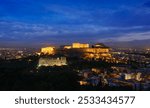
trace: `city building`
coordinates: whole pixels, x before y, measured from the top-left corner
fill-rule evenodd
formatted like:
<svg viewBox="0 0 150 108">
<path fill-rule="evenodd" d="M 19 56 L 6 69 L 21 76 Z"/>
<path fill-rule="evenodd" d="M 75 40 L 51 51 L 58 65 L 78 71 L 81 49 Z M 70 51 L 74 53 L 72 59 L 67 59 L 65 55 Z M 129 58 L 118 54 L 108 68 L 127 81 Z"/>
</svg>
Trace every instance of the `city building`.
<svg viewBox="0 0 150 108">
<path fill-rule="evenodd" d="M 73 47 L 70 45 L 66 45 L 65 44 L 64 49 L 71 49 Z"/>
<path fill-rule="evenodd" d="M 66 57 L 62 57 L 58 58 L 60 57 L 54 58 L 50 58 L 46 57 L 48 58 L 40 58 L 39 60 L 38 67 L 45 66 L 62 66 L 67 65 L 67 62 Z"/>
<path fill-rule="evenodd" d="M 28 48 L 30 49 L 22 48 L 0 48 L 0 59 L 8 60 L 17 59 L 25 58 L 29 56 L 35 55 L 35 49 L 32 49 Z"/>
<path fill-rule="evenodd" d="M 133 73 L 131 74 L 130 72 L 129 74 L 125 74 L 125 80 L 128 80 L 133 79 Z"/>
<path fill-rule="evenodd" d="M 89 48 L 83 49 L 83 51 L 85 54 L 85 58 L 94 59 L 104 58 L 107 59 L 105 58 L 110 59 L 111 57 L 110 51 L 109 47 L 107 47 L 103 44 L 96 44 L 91 47 L 93 48 Z"/>
<path fill-rule="evenodd" d="M 139 72 L 136 74 L 136 78 L 134 78 L 138 81 L 141 81 L 142 80 L 141 75 L 143 74 Z"/>
<path fill-rule="evenodd" d="M 72 48 L 89 48 L 90 47 L 89 44 L 85 44 L 77 43 L 73 43 L 72 46 Z"/>
<path fill-rule="evenodd" d="M 110 48 L 108 47 L 102 43 L 97 43 L 91 46 L 94 48 L 101 48 L 105 47 L 106 48 Z"/>
<path fill-rule="evenodd" d="M 101 59 L 105 59 L 110 60 L 112 56 L 111 57 L 110 48 L 106 46 L 105 45 L 100 43 L 94 45 L 93 44 L 91 48 L 89 44 L 73 43 L 72 42 L 72 46 L 69 45 L 62 47 L 66 50 L 64 50 L 69 56 L 73 56 L 80 57 L 86 59 L 96 59 L 94 60 Z"/>
<path fill-rule="evenodd" d="M 129 80 L 133 79 L 137 81 L 141 81 L 142 80 L 141 75 L 141 73 L 139 72 L 137 73 L 126 73 L 125 76 L 125 80 Z"/>
<path fill-rule="evenodd" d="M 41 48 L 41 54 L 46 54 L 50 55 L 55 53 L 54 48 L 55 47 L 44 47 L 46 48 Z"/>
</svg>

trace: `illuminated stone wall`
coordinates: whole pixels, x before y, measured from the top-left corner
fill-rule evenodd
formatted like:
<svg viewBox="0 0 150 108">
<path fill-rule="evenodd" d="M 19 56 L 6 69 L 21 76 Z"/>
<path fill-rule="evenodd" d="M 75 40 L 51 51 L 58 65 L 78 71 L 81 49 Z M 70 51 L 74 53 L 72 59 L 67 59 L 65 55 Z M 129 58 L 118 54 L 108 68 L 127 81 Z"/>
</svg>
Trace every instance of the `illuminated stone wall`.
<svg viewBox="0 0 150 108">
<path fill-rule="evenodd" d="M 72 46 L 72 48 L 89 48 L 89 44 L 85 44 L 77 43 L 73 43 Z"/>
<path fill-rule="evenodd" d="M 104 58 L 108 58 L 108 59 L 112 57 L 110 53 L 109 52 L 109 48 L 86 48 L 88 49 L 83 49 L 83 50 L 85 57 L 86 58 L 90 58 L 88 59 L 92 58 L 97 59 Z"/>
<path fill-rule="evenodd" d="M 141 75 L 141 73 L 140 72 L 136 73 L 131 73 L 125 74 L 125 80 L 128 80 L 133 79 L 139 81 L 141 81 L 142 80 Z"/>
<path fill-rule="evenodd" d="M 60 66 L 67 65 L 67 62 L 66 57 L 62 57 L 60 58 L 40 58 L 39 60 L 38 67 L 45 66 Z"/>
<path fill-rule="evenodd" d="M 108 53 L 109 52 L 109 48 L 88 48 L 83 50 L 86 52 L 93 53 L 97 54 L 95 53 Z"/>
<path fill-rule="evenodd" d="M 71 49 L 73 47 L 69 45 L 68 46 L 64 46 L 64 49 Z"/>
<path fill-rule="evenodd" d="M 54 47 L 44 47 L 46 48 L 41 48 L 41 53 L 44 54 L 50 54 L 48 55 L 53 54 L 54 54 Z"/>
</svg>

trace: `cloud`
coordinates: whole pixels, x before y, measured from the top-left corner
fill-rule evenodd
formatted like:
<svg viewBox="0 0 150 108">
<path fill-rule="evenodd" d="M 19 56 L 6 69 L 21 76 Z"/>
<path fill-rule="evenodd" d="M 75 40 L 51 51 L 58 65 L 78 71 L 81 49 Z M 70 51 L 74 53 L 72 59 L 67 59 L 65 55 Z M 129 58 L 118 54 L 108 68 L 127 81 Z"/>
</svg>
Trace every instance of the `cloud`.
<svg viewBox="0 0 150 108">
<path fill-rule="evenodd" d="M 19 0 L 21 1 L 13 0 L 5 0 L 0 3 L 0 42 L 9 40 L 10 41 L 24 41 L 29 42 L 27 41 L 33 40 L 37 42 L 37 43 L 42 41 L 44 43 L 49 41 L 54 42 L 58 41 L 60 42 L 65 41 L 69 42 L 74 40 L 75 41 L 96 41 L 99 39 L 105 41 L 109 40 L 116 41 L 129 41 L 136 40 L 149 39 L 150 21 L 149 22 L 150 17 L 150 13 L 149 2 L 144 2 L 148 0 L 128 0 L 130 1 L 122 0 L 124 1 L 116 0 L 108 0 L 110 1 L 102 0 Z"/>
<path fill-rule="evenodd" d="M 134 33 L 135 32 L 131 33 L 127 33 L 123 34 L 120 36 L 108 38 L 107 39 L 105 38 L 106 39 L 101 39 L 101 41 L 107 42 L 108 41 L 121 42 L 126 42 L 138 40 L 145 40 L 150 39 L 150 31 L 146 31 L 148 32 L 142 32 L 136 33 L 138 32 Z"/>
<path fill-rule="evenodd" d="M 81 38 L 87 35 L 89 39 L 90 38 L 93 36 L 95 36 L 95 38 L 101 37 L 102 38 L 106 37 L 107 38 L 111 37 L 115 36 L 114 37 L 118 36 L 118 33 L 128 33 L 138 31 L 146 31 L 146 29 L 150 29 L 150 26 L 135 26 L 127 27 L 109 26 L 103 26 L 92 24 L 71 25 L 55 25 L 37 24 L 32 24 L 20 22 L 1 21 L 0 21 L 0 31 L 1 37 L 9 39 L 15 39 L 17 40 L 22 39 L 26 40 L 31 39 L 39 39 L 41 40 L 46 38 L 50 39 L 52 38 L 56 38 L 56 37 L 60 39 L 65 38 L 67 35 L 70 39 L 73 35 L 74 37 L 72 38 Z M 111 36 L 108 36 L 109 35 Z"/>
</svg>

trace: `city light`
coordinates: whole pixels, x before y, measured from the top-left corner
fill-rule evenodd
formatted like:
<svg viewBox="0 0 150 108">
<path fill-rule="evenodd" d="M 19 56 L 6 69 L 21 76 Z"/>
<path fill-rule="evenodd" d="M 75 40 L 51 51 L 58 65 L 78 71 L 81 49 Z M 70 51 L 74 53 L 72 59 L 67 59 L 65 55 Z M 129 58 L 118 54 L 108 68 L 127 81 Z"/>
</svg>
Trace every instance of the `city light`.
<svg viewBox="0 0 150 108">
<path fill-rule="evenodd" d="M 44 54 L 48 54 L 49 55 L 54 54 L 54 47 L 44 47 L 46 48 L 41 48 L 41 53 Z"/>
<path fill-rule="evenodd" d="M 150 64 L 149 66 L 150 60 L 150 51 L 142 49 L 122 48 L 115 48 L 107 47 L 104 43 L 99 43 L 91 45 L 87 43 L 88 44 L 76 43 L 72 43 L 72 45 L 64 45 L 56 48 L 51 46 L 45 47 L 38 49 L 30 49 L 24 48 L 26 49 L 2 48 L 0 50 L 0 59 L 4 64 L 0 66 L 4 66 L 10 67 L 9 62 L 17 66 L 13 66 L 14 70 L 20 69 L 20 66 L 26 67 L 26 73 L 35 74 L 37 73 L 42 74 L 47 73 L 52 74 L 56 74 L 60 73 L 68 76 L 67 70 L 72 75 L 76 78 L 75 82 L 80 85 L 83 90 L 88 90 L 88 87 L 97 88 L 101 90 L 108 88 L 108 90 L 112 90 L 112 88 L 117 88 L 117 90 L 149 90 L 150 84 Z M 70 81 L 69 77 L 65 79 Z M 14 64 L 14 60 L 15 62 L 17 64 Z M 14 67 L 18 67 L 17 69 Z M 56 84 L 55 82 L 54 80 L 54 84 Z"/>
</svg>

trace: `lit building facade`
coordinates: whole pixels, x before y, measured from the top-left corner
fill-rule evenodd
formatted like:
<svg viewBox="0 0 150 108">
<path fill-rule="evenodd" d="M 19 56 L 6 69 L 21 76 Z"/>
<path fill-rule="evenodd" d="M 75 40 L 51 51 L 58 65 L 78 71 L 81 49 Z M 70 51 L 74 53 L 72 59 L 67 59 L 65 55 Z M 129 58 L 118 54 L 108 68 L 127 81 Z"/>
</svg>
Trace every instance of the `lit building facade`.
<svg viewBox="0 0 150 108">
<path fill-rule="evenodd" d="M 41 48 L 41 53 L 44 54 L 48 54 L 49 55 L 54 54 L 54 47 L 44 47 L 46 48 Z"/>
<path fill-rule="evenodd" d="M 90 47 L 89 44 L 85 44 L 77 43 L 73 43 L 72 46 L 72 48 L 89 48 Z"/>
<path fill-rule="evenodd" d="M 61 57 L 59 58 L 40 58 L 39 60 L 38 67 L 45 66 L 62 66 L 67 65 L 67 62 L 66 57 Z"/>
<path fill-rule="evenodd" d="M 143 80 L 142 79 L 141 76 L 141 73 L 139 72 L 137 73 L 131 73 L 125 74 L 125 80 L 129 80 L 133 79 L 139 81 Z"/>
<path fill-rule="evenodd" d="M 67 45 L 63 47 L 65 48 L 63 49 L 71 49 L 73 47 L 69 45 Z"/>
<path fill-rule="evenodd" d="M 83 51 L 85 54 L 84 53 L 85 57 L 86 58 L 92 59 L 92 58 L 96 59 L 103 58 L 111 58 L 111 54 L 110 53 L 109 48 L 86 48 L 88 49 L 83 49 Z"/>
<path fill-rule="evenodd" d="M 94 60 L 101 59 L 108 59 L 108 60 L 112 57 L 110 52 L 110 48 L 105 46 L 106 45 L 99 43 L 100 44 L 96 44 L 91 47 L 90 46 L 89 44 L 73 43 L 72 42 L 72 46 L 66 46 L 62 47 L 67 50 L 64 51 L 69 52 L 67 53 L 71 55 L 69 56 L 78 56 L 85 59 L 96 59 Z"/>
</svg>

